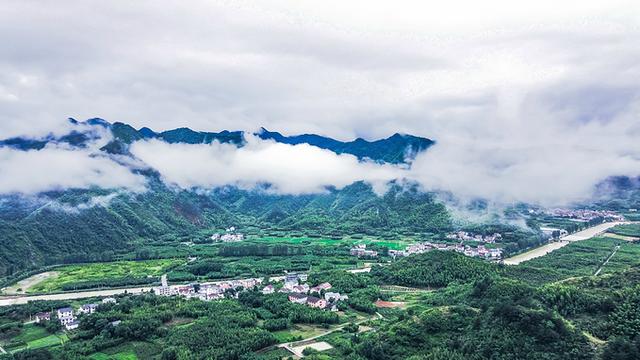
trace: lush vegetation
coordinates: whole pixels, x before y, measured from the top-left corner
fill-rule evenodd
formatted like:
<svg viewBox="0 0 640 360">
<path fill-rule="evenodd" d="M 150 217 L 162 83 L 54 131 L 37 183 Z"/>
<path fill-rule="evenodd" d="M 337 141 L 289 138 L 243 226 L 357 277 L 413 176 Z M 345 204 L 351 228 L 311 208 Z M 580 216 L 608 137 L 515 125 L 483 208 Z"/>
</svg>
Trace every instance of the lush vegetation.
<svg viewBox="0 0 640 360">
<path fill-rule="evenodd" d="M 640 224 L 624 224 L 622 225 L 618 225 L 610 229 L 609 228 L 609 232 L 620 235 L 632 237 L 640 237 Z"/>
<path fill-rule="evenodd" d="M 38 358 L 69 359 L 88 357 L 95 359 L 117 358 L 122 359 L 275 359 L 287 355 L 275 350 L 265 351 L 278 342 L 299 340 L 333 329 L 337 330 L 319 339 L 334 347 L 324 352 L 304 351 L 312 359 L 608 359 L 637 359 L 640 331 L 640 296 L 640 245 L 605 238 L 576 243 L 524 265 L 510 267 L 454 253 L 434 251 L 401 259 L 386 265 L 375 265 L 370 274 L 355 274 L 331 267 L 314 267 L 309 275 L 309 283 L 331 282 L 333 289 L 349 296 L 340 306 L 341 314 L 287 302 L 286 294 L 263 295 L 259 290 L 240 292 L 238 299 L 209 302 L 145 295 L 119 297 L 117 305 L 103 305 L 95 315 L 81 317 L 81 327 L 63 344 L 54 344 L 51 336 L 60 337 L 59 330 L 46 324 L 41 328 L 21 324 L 29 314 L 67 304 L 38 302 L 27 305 L 0 308 L 0 341 L 19 343 L 30 336 L 41 340 L 43 348 L 15 352 L 14 358 Z M 215 260 L 203 259 L 182 266 L 200 275 L 219 271 Z M 594 269 L 602 265 L 600 255 L 589 256 L 590 252 L 604 254 L 618 247 L 628 253 L 615 262 L 617 255 L 613 256 L 598 276 L 593 276 Z M 392 309 L 375 307 L 377 299 L 404 306 Z M 367 320 L 365 328 L 376 330 L 361 332 L 353 322 Z M 282 260 L 277 255 L 263 258 Z M 111 323 L 116 320 L 122 321 L 117 327 Z"/>
<path fill-rule="evenodd" d="M 167 260 L 132 261 L 124 261 L 63 266 L 55 269 L 55 275 L 31 287 L 27 292 L 48 292 L 86 289 L 100 287 L 110 287 L 147 284 L 159 281 L 159 277 L 170 269 L 177 266 L 184 261 L 167 259 Z"/>
<path fill-rule="evenodd" d="M 112 198 L 108 207 L 97 206 L 81 211 L 65 211 L 61 207 L 70 208 L 89 201 L 92 197 L 110 195 L 102 190 L 78 191 L 44 194 L 41 200 L 35 201 L 13 198 L 0 203 L 0 275 L 18 275 L 29 269 L 45 265 L 116 260 L 133 253 L 140 259 L 152 258 L 155 254 L 148 250 L 140 252 L 143 247 L 205 241 L 215 232 L 232 225 L 239 227 L 246 235 L 267 236 L 280 236 L 296 232 L 316 239 L 322 235 L 339 238 L 350 234 L 364 236 L 371 235 L 392 238 L 407 234 L 438 233 L 451 229 L 451 222 L 445 206 L 435 201 L 432 195 L 423 193 L 417 189 L 394 186 L 382 197 L 376 195 L 368 184 L 357 183 L 340 190 L 332 190 L 325 194 L 294 196 L 273 195 L 258 191 L 243 191 L 233 188 L 220 189 L 208 194 L 200 194 L 186 191 L 176 192 L 167 188 L 150 174 L 152 190 L 139 195 L 120 194 Z"/>
</svg>

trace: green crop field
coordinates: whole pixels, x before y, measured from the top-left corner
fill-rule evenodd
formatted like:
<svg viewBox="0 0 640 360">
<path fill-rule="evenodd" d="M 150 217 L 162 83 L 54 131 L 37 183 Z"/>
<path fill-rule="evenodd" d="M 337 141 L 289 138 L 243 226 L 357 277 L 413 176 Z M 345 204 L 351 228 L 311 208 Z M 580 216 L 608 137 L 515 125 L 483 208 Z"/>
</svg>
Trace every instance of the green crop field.
<svg viewBox="0 0 640 360">
<path fill-rule="evenodd" d="M 623 225 L 618 225 L 610 229 L 609 232 L 620 235 L 627 236 L 636 237 L 640 237 L 640 224 L 625 224 Z"/>
<path fill-rule="evenodd" d="M 118 279 L 130 277 L 138 278 L 151 276 L 156 277 L 160 276 L 173 266 L 178 265 L 185 262 L 183 260 L 167 259 L 160 260 L 138 261 L 124 261 L 104 263 L 95 263 L 64 266 L 56 269 L 57 276 L 49 278 L 27 290 L 27 292 L 32 293 L 51 292 L 64 290 L 65 285 L 83 282 L 98 281 L 102 281 L 106 279 Z"/>
<path fill-rule="evenodd" d="M 113 354 L 98 353 L 94 354 L 90 357 L 90 359 L 97 360 L 137 360 L 138 358 L 135 353 L 131 350 L 126 350 L 128 351 L 125 351 Z"/>
<path fill-rule="evenodd" d="M 28 348 L 33 349 L 52 346 L 60 345 L 69 339 L 64 335 L 50 335 L 45 337 L 28 342 Z"/>
<path fill-rule="evenodd" d="M 622 241 L 618 250 L 615 254 L 603 268 L 602 273 L 612 273 L 617 271 L 624 270 L 630 267 L 640 265 L 640 244 Z"/>
<path fill-rule="evenodd" d="M 12 352 L 14 352 L 25 349 L 34 349 L 54 346 L 59 345 L 69 340 L 66 334 L 50 334 L 45 328 L 37 326 L 33 324 L 28 324 L 21 329 L 20 334 L 12 339 L 12 342 L 20 345 L 10 348 L 5 349 Z"/>
<path fill-rule="evenodd" d="M 524 263 L 527 267 L 531 267 L 543 269 L 550 269 L 562 274 L 566 277 L 592 275 L 612 252 L 621 241 L 609 238 L 593 238 L 591 239 L 572 243 L 551 253 L 541 257 L 533 259 Z"/>
<path fill-rule="evenodd" d="M 640 264 L 640 244 L 631 243 L 627 241 L 606 237 L 598 237 L 587 240 L 572 243 L 547 255 L 528 261 L 524 264 L 527 268 L 546 269 L 559 273 L 562 277 L 583 276 L 593 275 L 609 256 L 613 253 L 617 246 L 620 246 L 617 252 L 603 268 L 602 272 L 605 273 L 622 270 Z"/>
<path fill-rule="evenodd" d="M 395 250 L 401 250 L 411 244 L 415 243 L 415 239 L 412 238 L 400 237 L 396 240 L 382 239 L 374 237 L 364 237 L 361 239 L 357 239 L 346 237 L 342 239 L 335 239 L 323 237 L 316 238 L 308 237 L 260 237 L 256 238 L 251 238 L 249 241 L 261 243 L 269 243 L 273 244 L 278 243 L 310 245 L 339 246 L 342 245 L 350 246 L 354 244 L 362 244 L 373 245 L 373 244 Z"/>
</svg>

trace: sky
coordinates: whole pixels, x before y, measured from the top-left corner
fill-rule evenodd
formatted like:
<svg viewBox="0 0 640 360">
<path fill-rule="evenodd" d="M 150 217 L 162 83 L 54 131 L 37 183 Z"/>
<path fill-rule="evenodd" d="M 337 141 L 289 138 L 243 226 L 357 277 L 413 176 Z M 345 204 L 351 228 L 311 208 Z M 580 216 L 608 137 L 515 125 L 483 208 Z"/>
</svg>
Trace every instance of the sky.
<svg viewBox="0 0 640 360">
<path fill-rule="evenodd" d="M 342 169 L 336 181 L 280 184 L 283 190 L 310 191 L 322 185 L 340 185 L 360 176 L 377 183 L 388 178 L 391 171 L 422 184 L 427 189 L 446 189 L 462 196 L 481 196 L 505 202 L 516 200 L 561 203 L 587 197 L 596 183 L 609 175 L 640 175 L 640 51 L 640 4 L 636 1 L 540 1 L 524 3 L 511 1 L 323 1 L 192 1 L 187 4 L 179 1 L 4 1 L 0 5 L 0 73 L 0 137 L 68 132 L 67 116 L 79 119 L 95 117 L 163 130 L 186 126 L 199 130 L 255 130 L 262 126 L 285 134 L 316 133 L 341 139 L 388 137 L 397 132 L 432 138 L 438 144 L 415 160 L 410 171 L 353 164 L 351 160 L 327 154 L 308 171 L 322 174 L 329 167 Z M 261 163 L 275 151 L 284 161 L 299 153 L 320 157 L 313 149 L 278 149 L 258 141 L 252 147 L 230 156 L 225 147 L 171 147 L 153 142 L 137 145 L 137 153 L 147 155 L 147 162 L 166 166 L 167 179 L 187 187 L 205 176 L 202 186 L 216 186 L 211 169 L 192 164 L 188 175 L 178 180 L 168 160 L 201 155 L 244 162 L 244 166 L 224 159 L 214 165 L 237 170 L 236 182 Z M 13 161 L 43 166 L 48 156 L 67 149 L 51 149 L 37 154 L 0 153 L 0 165 L 7 178 Z M 89 184 L 103 184 L 94 174 L 108 174 L 108 164 L 95 164 L 99 159 L 86 150 L 86 162 L 75 162 L 74 169 L 85 170 Z M 75 185 L 61 170 L 58 178 L 32 190 Z M 280 180 L 277 176 L 253 177 L 246 184 Z M 134 178 L 119 176 L 134 188 L 140 186 Z M 296 157 L 303 164 L 313 163 Z"/>
</svg>

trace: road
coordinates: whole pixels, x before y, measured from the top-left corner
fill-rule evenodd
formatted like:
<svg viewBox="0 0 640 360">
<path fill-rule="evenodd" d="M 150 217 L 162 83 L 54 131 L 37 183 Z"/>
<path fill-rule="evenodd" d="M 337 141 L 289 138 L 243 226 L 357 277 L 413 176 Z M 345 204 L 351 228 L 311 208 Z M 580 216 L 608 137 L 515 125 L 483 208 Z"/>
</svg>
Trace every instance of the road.
<svg viewBox="0 0 640 360">
<path fill-rule="evenodd" d="M 511 265 L 516 265 L 535 258 L 540 257 L 565 246 L 572 242 L 586 240 L 601 234 L 605 232 L 609 229 L 617 225 L 624 224 L 628 224 L 631 222 L 610 222 L 597 225 L 575 233 L 563 237 L 557 241 L 549 243 L 529 251 L 504 260 L 504 264 Z"/>
</svg>

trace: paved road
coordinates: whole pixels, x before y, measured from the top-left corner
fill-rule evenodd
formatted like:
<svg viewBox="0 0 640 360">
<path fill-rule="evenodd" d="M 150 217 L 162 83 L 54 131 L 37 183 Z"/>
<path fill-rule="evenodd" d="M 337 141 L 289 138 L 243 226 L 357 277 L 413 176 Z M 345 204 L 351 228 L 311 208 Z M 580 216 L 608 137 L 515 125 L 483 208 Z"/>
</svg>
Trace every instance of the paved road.
<svg viewBox="0 0 640 360">
<path fill-rule="evenodd" d="M 605 232 L 609 229 L 617 225 L 631 223 L 629 222 L 610 222 L 597 225 L 564 237 L 555 242 L 549 243 L 529 251 L 504 260 L 503 262 L 508 265 L 516 265 L 535 258 L 540 257 L 565 246 L 572 242 L 586 240 L 601 234 Z"/>
</svg>

